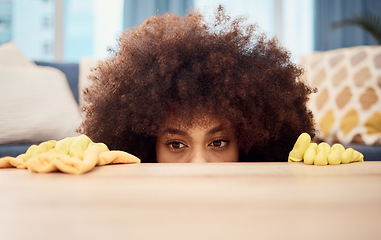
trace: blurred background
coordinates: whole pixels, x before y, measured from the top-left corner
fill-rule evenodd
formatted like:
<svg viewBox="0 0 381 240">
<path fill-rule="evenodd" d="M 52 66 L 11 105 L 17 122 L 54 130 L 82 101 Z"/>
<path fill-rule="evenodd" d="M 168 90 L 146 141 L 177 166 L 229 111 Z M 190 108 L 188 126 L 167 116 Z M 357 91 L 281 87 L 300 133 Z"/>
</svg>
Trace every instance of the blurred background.
<svg viewBox="0 0 381 240">
<path fill-rule="evenodd" d="M 207 21 L 211 21 L 219 4 L 223 5 L 227 13 L 234 18 L 243 16 L 248 23 L 257 24 L 260 32 L 279 39 L 280 43 L 291 52 L 291 60 L 303 67 L 304 71 L 303 77 L 310 85 L 319 89 L 318 93 L 311 95 L 308 106 L 314 114 L 320 140 L 332 143 L 338 142 L 346 144 L 363 153 L 366 160 L 380 160 L 381 150 L 381 0 L 0 0 L 0 156 L 17 156 L 25 151 L 30 145 L 53 139 L 57 140 L 73 135 L 80 122 L 81 117 L 78 111 L 84 103 L 82 97 L 83 89 L 88 83 L 88 76 L 92 68 L 109 55 L 108 49 L 116 47 L 118 37 L 123 30 L 140 25 L 146 18 L 156 14 L 175 13 L 182 16 L 195 9 L 204 14 Z M 54 69 L 57 70 L 54 76 L 49 75 Z M 38 93 L 30 90 L 31 85 Z"/>
<path fill-rule="evenodd" d="M 258 24 L 261 30 L 271 37 L 275 36 L 280 40 L 281 44 L 291 51 L 294 61 L 298 56 L 317 50 L 324 50 L 361 45 L 375 45 L 375 41 L 369 33 L 359 26 L 344 26 L 333 28 L 332 23 L 368 14 L 381 16 L 381 1 L 377 0 L 233 0 L 106 0 L 0 0 L 0 44 L 14 40 L 28 57 L 36 61 L 78 62 L 82 58 L 87 56 L 99 58 L 107 57 L 107 49 L 115 45 L 117 36 L 121 33 L 123 29 L 138 25 L 148 16 L 169 12 L 184 15 L 192 9 L 198 9 L 207 16 L 211 16 L 218 5 L 222 4 L 233 17 L 246 17 L 248 22 Z"/>
</svg>

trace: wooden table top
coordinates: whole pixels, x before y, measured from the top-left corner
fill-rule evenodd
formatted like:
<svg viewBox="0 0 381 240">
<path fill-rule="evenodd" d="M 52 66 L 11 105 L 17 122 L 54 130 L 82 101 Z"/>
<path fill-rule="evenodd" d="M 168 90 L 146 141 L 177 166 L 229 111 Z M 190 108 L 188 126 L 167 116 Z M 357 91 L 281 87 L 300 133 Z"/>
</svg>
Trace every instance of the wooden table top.
<svg viewBox="0 0 381 240">
<path fill-rule="evenodd" d="M 311 166 L 300 163 L 225 163 L 191 164 L 156 164 L 114 165 L 98 167 L 86 174 L 78 176 L 60 173 L 39 174 L 17 169 L 0 169 L 0 239 L 208 239 L 381 239 L 381 161 L 346 164 L 335 166 Z"/>
</svg>

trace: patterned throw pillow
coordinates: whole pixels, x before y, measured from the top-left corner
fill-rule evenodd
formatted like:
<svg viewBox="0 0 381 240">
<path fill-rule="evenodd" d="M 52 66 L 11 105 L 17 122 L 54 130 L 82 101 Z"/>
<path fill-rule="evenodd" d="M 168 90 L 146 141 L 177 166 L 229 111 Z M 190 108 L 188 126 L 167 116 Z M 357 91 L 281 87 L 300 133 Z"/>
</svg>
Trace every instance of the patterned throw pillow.
<svg viewBox="0 0 381 240">
<path fill-rule="evenodd" d="M 312 95 L 308 104 L 314 114 L 318 132 L 318 138 L 329 143 L 339 142 L 345 144 L 359 144 L 376 145 L 381 144 L 381 46 L 360 46 L 356 47 L 344 48 L 322 52 L 315 52 L 309 55 L 302 56 L 299 63 L 305 70 L 303 77 L 311 86 L 317 88 L 318 92 Z"/>
</svg>

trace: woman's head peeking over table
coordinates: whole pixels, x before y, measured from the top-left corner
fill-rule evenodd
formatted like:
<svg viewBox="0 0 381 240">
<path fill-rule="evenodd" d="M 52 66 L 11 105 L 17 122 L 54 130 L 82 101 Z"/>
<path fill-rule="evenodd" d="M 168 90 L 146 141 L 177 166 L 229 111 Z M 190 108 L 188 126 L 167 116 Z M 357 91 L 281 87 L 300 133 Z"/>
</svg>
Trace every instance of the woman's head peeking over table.
<svg viewBox="0 0 381 240">
<path fill-rule="evenodd" d="M 265 35 L 258 33 L 254 25 L 246 24 L 240 19 L 231 20 L 222 7 L 219 7 L 214 23 L 207 23 L 202 15 L 195 11 L 183 17 L 171 14 L 153 16 L 149 18 L 139 27 L 125 30 L 119 38 L 118 45 L 113 51 L 111 56 L 99 64 L 93 71 L 89 78 L 90 84 L 84 93 L 84 119 L 80 131 L 90 137 L 93 141 L 106 143 L 110 149 L 123 150 L 135 155 L 145 162 L 224 162 L 247 161 L 287 161 L 288 154 L 299 135 L 304 132 L 314 135 L 313 115 L 305 106 L 312 89 L 299 80 L 302 70 L 290 60 L 289 52 L 280 47 L 276 39 L 267 39 Z"/>
</svg>

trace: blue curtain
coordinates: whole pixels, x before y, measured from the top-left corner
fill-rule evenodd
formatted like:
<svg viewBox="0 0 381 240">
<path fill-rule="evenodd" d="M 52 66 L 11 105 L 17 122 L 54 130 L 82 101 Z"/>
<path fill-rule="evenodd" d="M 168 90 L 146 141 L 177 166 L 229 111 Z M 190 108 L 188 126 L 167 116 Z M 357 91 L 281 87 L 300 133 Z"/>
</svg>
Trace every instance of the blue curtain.
<svg viewBox="0 0 381 240">
<path fill-rule="evenodd" d="M 376 44 L 372 37 L 365 31 L 359 27 L 345 26 L 334 30 L 330 25 L 334 22 L 359 16 L 366 12 L 370 12 L 373 14 L 381 17 L 381 0 L 315 0 L 315 32 L 314 30 L 315 38 L 315 50 L 326 50 L 347 47 L 362 45 L 374 45 Z"/>
<path fill-rule="evenodd" d="M 144 20 L 146 18 L 156 14 L 163 14 L 167 12 L 174 13 L 178 14 L 182 16 L 186 14 L 189 9 L 193 6 L 193 0 L 124 0 L 124 14 L 123 25 L 124 29 L 140 25 Z"/>
</svg>

